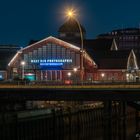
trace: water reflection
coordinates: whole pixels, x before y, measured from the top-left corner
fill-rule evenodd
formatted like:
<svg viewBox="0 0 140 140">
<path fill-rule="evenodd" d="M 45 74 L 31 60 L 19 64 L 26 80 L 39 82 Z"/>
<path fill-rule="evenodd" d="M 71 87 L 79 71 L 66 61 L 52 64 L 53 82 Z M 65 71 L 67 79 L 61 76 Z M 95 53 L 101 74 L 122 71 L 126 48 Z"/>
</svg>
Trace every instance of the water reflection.
<svg viewBox="0 0 140 140">
<path fill-rule="evenodd" d="M 108 103 L 103 107 L 90 108 L 76 109 L 72 109 L 70 108 L 66 110 L 60 109 L 62 110 L 49 110 L 49 111 L 45 109 L 43 110 L 19 112 L 4 112 L 0 114 L 0 140 L 16 140 L 14 139 L 21 140 L 48 140 L 46 139 L 53 140 L 136 140 L 136 134 L 140 129 L 140 123 L 136 115 L 137 114 L 135 109 L 130 107 L 125 108 L 126 104 L 116 103 L 111 104 L 111 109 Z"/>
</svg>

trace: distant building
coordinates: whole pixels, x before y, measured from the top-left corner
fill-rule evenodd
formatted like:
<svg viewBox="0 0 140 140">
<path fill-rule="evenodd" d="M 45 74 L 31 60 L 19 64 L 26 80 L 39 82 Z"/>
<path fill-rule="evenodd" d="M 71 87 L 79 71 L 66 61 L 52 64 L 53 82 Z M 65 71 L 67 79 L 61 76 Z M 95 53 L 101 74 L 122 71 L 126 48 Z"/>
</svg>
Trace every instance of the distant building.
<svg viewBox="0 0 140 140">
<path fill-rule="evenodd" d="M 105 34 L 101 34 L 96 37 L 98 38 L 102 38 L 115 39 L 116 42 L 119 49 L 120 50 L 126 50 L 131 49 L 135 50 L 140 49 L 140 29 L 138 28 L 125 28 L 127 29 L 122 29 L 114 30 L 110 32 Z"/>
<path fill-rule="evenodd" d="M 7 73 L 8 65 L 9 61 L 13 58 L 16 53 L 20 48 L 18 46 L 14 45 L 0 45 L 0 80 L 6 80 L 8 76 L 8 78 L 10 78 Z"/>
<path fill-rule="evenodd" d="M 139 66 L 140 57 L 139 59 L 140 41 L 140 29 L 138 28 L 126 28 L 128 29 L 118 30 L 114 30 L 111 32 L 106 34 L 102 34 L 98 36 L 97 35 L 97 39 L 88 39 L 84 38 L 84 48 L 87 52 L 93 59 L 97 65 L 97 69 L 98 70 L 94 71 L 93 77 L 93 80 L 101 81 L 102 80 L 109 81 L 107 80 L 118 81 L 136 81 L 136 80 L 139 76 Z M 80 38 L 66 39 L 67 38 L 61 36 L 61 39 L 80 47 Z"/>
</svg>

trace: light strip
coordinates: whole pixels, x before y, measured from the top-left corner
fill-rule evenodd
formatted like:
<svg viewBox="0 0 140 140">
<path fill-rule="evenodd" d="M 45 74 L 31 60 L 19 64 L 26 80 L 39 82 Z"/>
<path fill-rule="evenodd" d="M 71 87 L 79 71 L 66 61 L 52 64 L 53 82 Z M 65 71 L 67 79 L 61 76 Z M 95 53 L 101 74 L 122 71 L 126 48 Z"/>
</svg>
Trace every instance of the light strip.
<svg viewBox="0 0 140 140">
<path fill-rule="evenodd" d="M 10 66 L 13 61 L 17 58 L 20 53 L 23 53 L 20 51 L 18 51 L 9 63 L 8 66 Z"/>
<path fill-rule="evenodd" d="M 64 45 L 68 46 L 73 49 L 80 50 L 80 48 L 76 46 L 61 40 L 51 36 L 49 37 L 48 37 L 42 40 L 35 43 L 24 48 L 21 50 L 25 50 L 35 45 L 44 41 L 46 41 L 50 39 L 53 39 L 57 41 L 61 44 L 66 44 Z"/>
</svg>

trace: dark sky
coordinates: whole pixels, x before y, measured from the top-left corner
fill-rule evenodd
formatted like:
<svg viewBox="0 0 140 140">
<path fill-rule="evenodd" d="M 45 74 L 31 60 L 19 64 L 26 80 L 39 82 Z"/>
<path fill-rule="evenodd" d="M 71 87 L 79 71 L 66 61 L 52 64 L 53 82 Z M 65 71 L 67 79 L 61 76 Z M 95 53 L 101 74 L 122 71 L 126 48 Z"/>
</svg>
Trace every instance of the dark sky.
<svg viewBox="0 0 140 140">
<path fill-rule="evenodd" d="M 0 0 L 0 44 L 15 44 L 19 45 L 23 48 L 28 43 L 30 39 L 42 39 L 46 37 L 51 35 L 53 36 L 57 36 L 57 32 L 60 25 L 65 21 L 64 14 L 64 9 L 69 6 L 72 6 L 77 8 L 80 14 L 78 18 L 80 22 L 84 25 L 87 31 L 87 38 L 95 38 L 98 34 L 111 31 L 113 29 L 131 27 L 139 27 L 140 19 L 140 0 Z"/>
</svg>

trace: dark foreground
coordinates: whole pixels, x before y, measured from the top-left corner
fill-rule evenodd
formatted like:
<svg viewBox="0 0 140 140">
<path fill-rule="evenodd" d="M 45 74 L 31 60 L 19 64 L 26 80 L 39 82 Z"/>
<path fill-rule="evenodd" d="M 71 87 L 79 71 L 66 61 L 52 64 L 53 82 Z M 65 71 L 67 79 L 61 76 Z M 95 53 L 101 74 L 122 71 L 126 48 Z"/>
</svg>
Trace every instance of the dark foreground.
<svg viewBox="0 0 140 140">
<path fill-rule="evenodd" d="M 139 129 L 140 131 L 139 120 L 136 116 L 136 110 L 130 107 L 122 108 L 122 103 L 115 102 L 112 104 L 112 108 L 108 113 L 105 109 L 105 105 L 104 107 L 92 107 L 77 109 L 79 108 L 68 108 L 65 110 L 62 108 L 49 109 L 24 111 L 8 112 L 3 110 L 0 115 L 0 139 L 3 140 L 48 140 L 46 139 L 55 140 L 111 140 L 136 140 L 136 134 Z"/>
</svg>

